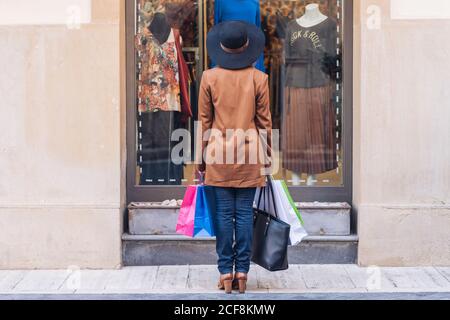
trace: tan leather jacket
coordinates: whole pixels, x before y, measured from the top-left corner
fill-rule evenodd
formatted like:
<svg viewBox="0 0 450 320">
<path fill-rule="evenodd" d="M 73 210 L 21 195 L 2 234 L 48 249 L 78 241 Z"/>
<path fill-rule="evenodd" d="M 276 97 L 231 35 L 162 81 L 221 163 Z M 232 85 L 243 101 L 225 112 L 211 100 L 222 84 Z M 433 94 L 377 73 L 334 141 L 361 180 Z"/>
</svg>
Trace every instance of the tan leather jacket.
<svg viewBox="0 0 450 320">
<path fill-rule="evenodd" d="M 203 73 L 199 95 L 198 118 L 204 139 L 202 147 L 197 149 L 197 161 L 201 160 L 199 156 L 203 155 L 201 164 L 196 168 L 201 171 L 206 171 L 205 184 L 213 186 L 244 188 L 265 186 L 265 175 L 261 169 L 268 166 L 267 157 L 261 156 L 260 146 L 268 146 L 266 154 L 270 157 L 271 151 L 271 136 L 272 122 L 271 118 L 268 79 L 266 74 L 252 67 L 239 70 L 229 70 L 216 67 Z M 243 139 L 230 136 L 231 132 L 239 133 L 239 128 L 241 133 L 248 133 Z M 257 136 L 263 132 L 267 132 L 266 144 Z M 201 140 L 200 134 L 197 138 L 197 147 Z M 220 132 L 223 139 L 219 139 Z M 241 157 L 245 153 L 245 160 Z"/>
</svg>

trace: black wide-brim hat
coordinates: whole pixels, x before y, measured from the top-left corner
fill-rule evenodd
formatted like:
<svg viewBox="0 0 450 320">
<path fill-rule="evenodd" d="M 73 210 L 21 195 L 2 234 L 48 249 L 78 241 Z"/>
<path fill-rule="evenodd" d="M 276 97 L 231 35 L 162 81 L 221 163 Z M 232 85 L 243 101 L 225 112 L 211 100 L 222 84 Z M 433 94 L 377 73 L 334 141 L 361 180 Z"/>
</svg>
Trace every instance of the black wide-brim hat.
<svg viewBox="0 0 450 320">
<path fill-rule="evenodd" d="M 215 25 L 209 32 L 207 36 L 207 47 L 208 53 L 214 63 L 223 68 L 235 70 L 246 68 L 254 64 L 263 52 L 265 45 L 265 36 L 261 29 L 255 25 L 242 21 L 227 21 Z"/>
</svg>

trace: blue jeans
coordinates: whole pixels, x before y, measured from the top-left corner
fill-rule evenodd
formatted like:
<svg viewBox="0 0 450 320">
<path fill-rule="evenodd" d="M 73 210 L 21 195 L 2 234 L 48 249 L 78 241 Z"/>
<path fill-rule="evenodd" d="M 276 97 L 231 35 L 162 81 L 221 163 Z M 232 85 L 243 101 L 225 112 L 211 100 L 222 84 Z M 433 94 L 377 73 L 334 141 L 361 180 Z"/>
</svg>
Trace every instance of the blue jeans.
<svg viewBox="0 0 450 320">
<path fill-rule="evenodd" d="M 253 204 L 256 191 L 256 188 L 246 188 L 242 189 L 234 188 L 230 188 L 214 187 L 216 202 L 216 208 L 214 217 L 214 221 L 216 236 L 216 249 L 218 256 L 218 269 L 221 274 L 228 274 L 233 272 L 233 265 L 236 272 L 248 273 L 250 268 L 253 232 Z"/>
</svg>

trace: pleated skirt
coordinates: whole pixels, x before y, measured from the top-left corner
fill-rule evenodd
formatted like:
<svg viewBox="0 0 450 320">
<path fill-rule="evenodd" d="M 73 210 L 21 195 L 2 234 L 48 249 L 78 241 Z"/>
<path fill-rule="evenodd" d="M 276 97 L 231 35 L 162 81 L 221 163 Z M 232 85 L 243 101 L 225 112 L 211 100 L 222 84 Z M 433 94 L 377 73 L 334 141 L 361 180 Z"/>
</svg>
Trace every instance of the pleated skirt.
<svg viewBox="0 0 450 320">
<path fill-rule="evenodd" d="M 281 132 L 282 138 L 282 160 L 283 168 L 291 171 L 297 174 L 320 174 L 333 170 L 337 168 L 336 125 L 336 113 L 333 101 L 333 91 L 330 86 L 314 88 L 293 88 L 289 87 L 285 88 L 285 107 L 283 113 L 282 128 Z"/>
</svg>

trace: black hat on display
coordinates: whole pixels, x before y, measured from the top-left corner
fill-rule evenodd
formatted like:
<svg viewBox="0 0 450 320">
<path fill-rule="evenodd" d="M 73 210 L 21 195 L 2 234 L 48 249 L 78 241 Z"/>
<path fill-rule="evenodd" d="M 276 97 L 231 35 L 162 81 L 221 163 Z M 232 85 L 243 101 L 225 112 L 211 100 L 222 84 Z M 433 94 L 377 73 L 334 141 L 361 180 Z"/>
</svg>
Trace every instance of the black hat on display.
<svg viewBox="0 0 450 320">
<path fill-rule="evenodd" d="M 255 63 L 263 52 L 265 44 L 265 36 L 261 29 L 254 25 L 241 21 L 226 21 L 214 26 L 208 34 L 207 39 L 207 45 L 208 53 L 215 64 L 223 68 L 235 70 L 248 67 Z"/>
<path fill-rule="evenodd" d="M 171 31 L 171 27 L 168 22 L 165 14 L 163 13 L 156 13 L 153 18 L 148 28 L 151 32 L 158 40 L 161 43 L 165 43 L 167 40 L 169 36 Z"/>
</svg>

